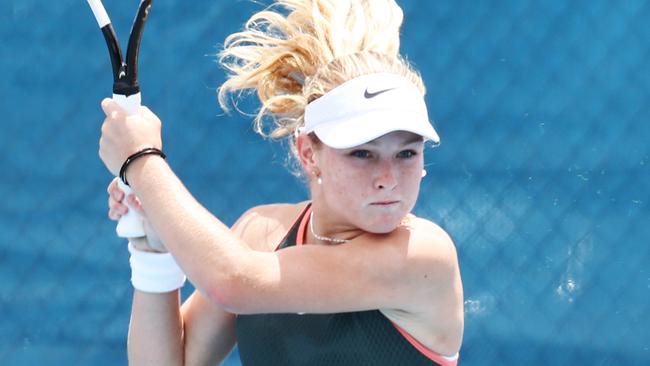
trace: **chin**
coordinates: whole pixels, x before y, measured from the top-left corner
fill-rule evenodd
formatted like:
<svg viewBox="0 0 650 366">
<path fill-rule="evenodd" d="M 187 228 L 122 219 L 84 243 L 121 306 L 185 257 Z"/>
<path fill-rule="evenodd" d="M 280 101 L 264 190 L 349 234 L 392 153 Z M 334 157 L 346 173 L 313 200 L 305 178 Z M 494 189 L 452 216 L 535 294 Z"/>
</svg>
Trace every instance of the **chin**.
<svg viewBox="0 0 650 366">
<path fill-rule="evenodd" d="M 379 234 L 386 234 L 392 232 L 401 224 L 403 219 L 410 211 L 401 202 L 395 205 L 383 206 L 385 207 L 371 205 L 369 210 L 365 210 L 361 217 L 365 217 L 363 229 L 368 232 Z"/>
<path fill-rule="evenodd" d="M 368 225 L 364 230 L 371 233 L 376 234 L 387 234 L 393 232 L 401 223 L 404 216 L 403 214 L 398 218 L 394 218 L 379 220 L 373 221 L 375 222 L 368 223 Z"/>
<path fill-rule="evenodd" d="M 381 235 L 388 234 L 394 231 L 397 227 L 397 225 L 394 226 L 390 228 L 379 228 L 376 230 L 369 230 L 368 232 Z"/>
</svg>

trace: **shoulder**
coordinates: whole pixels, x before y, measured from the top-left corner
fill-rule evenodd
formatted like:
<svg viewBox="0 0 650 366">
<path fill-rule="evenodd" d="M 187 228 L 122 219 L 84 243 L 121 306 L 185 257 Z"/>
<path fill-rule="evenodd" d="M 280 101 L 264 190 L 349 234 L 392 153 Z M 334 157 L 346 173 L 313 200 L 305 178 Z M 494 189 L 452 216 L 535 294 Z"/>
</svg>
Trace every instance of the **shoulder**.
<svg viewBox="0 0 650 366">
<path fill-rule="evenodd" d="M 283 224 L 289 221 L 293 222 L 306 206 L 308 202 L 302 202 L 297 204 L 281 203 L 262 205 L 252 207 L 242 214 L 235 224 L 235 226 L 245 224 L 249 224 L 253 223 L 257 225 L 261 223 Z"/>
<path fill-rule="evenodd" d="M 404 304 L 403 313 L 405 321 L 401 324 L 408 330 L 431 346 L 435 346 L 447 354 L 452 354 L 460 347 L 463 331 L 464 318 L 463 291 L 458 262 L 456 248 L 451 238 L 441 227 L 426 219 L 411 217 L 408 230 L 410 234 L 408 242 L 408 253 L 404 262 L 403 276 L 407 278 L 410 284 L 408 289 L 410 301 Z"/>
<path fill-rule="evenodd" d="M 306 207 L 307 201 L 295 204 L 289 204 L 285 203 L 262 205 L 253 207 L 244 212 L 231 228 L 234 234 L 236 235 L 249 245 L 252 249 L 262 251 L 272 251 L 289 229 L 302 210 Z"/>
<path fill-rule="evenodd" d="M 406 285 L 411 300 L 403 310 L 410 312 L 428 311 L 434 303 L 462 303 L 462 289 L 456 249 L 453 241 L 446 231 L 436 224 L 428 220 L 411 215 L 404 222 L 392 235 L 395 239 L 391 243 L 402 253 L 393 257 L 397 259 L 393 273 L 397 275 L 397 280 Z"/>
<path fill-rule="evenodd" d="M 409 254 L 408 259 L 416 259 L 424 264 L 435 265 L 442 270 L 450 270 L 457 266 L 457 254 L 455 245 L 452 239 L 446 231 L 436 224 L 426 219 L 413 216 L 409 216 L 400 230 L 407 230 L 409 234 L 408 246 L 409 248 Z"/>
</svg>

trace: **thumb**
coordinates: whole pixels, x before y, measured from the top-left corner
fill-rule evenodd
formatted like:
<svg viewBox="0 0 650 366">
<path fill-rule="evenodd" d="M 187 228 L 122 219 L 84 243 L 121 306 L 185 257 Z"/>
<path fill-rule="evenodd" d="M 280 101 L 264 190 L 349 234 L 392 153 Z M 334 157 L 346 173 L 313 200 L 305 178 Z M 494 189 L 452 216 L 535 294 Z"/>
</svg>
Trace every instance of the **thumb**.
<svg viewBox="0 0 650 366">
<path fill-rule="evenodd" d="M 124 110 L 117 102 L 110 98 L 104 98 L 101 103 L 101 107 L 107 117 L 108 117 L 126 114 Z"/>
</svg>

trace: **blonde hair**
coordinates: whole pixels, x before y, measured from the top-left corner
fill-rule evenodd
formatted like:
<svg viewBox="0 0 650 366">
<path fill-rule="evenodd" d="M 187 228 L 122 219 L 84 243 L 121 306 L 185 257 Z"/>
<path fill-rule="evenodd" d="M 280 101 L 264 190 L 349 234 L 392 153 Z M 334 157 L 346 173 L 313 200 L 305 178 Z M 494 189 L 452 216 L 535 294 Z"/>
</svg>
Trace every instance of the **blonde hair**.
<svg viewBox="0 0 650 366">
<path fill-rule="evenodd" d="M 219 60 L 229 73 L 228 80 L 218 89 L 219 103 L 227 111 L 227 94 L 233 92 L 256 91 L 262 105 L 254 121 L 255 131 L 265 136 L 278 139 L 292 135 L 302 124 L 306 105 L 341 84 L 358 76 L 379 72 L 389 72 L 409 78 L 424 94 L 425 90 L 420 76 L 399 54 L 399 30 L 403 20 L 403 12 L 394 0 L 277 0 L 272 6 L 253 15 L 246 23 L 243 31 L 232 34 L 226 38 L 223 49 L 219 54 Z M 270 119 L 271 126 L 265 126 L 265 121 Z"/>
</svg>

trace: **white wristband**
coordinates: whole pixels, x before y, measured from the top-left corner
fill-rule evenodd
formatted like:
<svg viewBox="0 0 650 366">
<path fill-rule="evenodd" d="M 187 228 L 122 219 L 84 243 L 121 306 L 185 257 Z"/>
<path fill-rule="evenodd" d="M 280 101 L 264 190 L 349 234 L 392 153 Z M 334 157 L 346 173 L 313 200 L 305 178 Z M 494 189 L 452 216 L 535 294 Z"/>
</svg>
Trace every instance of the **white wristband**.
<svg viewBox="0 0 650 366">
<path fill-rule="evenodd" d="M 176 262 L 170 253 L 158 253 L 141 251 L 136 249 L 129 242 L 128 247 L 130 254 L 130 264 L 132 273 L 131 280 L 134 288 L 141 291 L 151 293 L 163 293 L 173 291 L 182 287 L 186 280 L 186 276 Z"/>
</svg>

